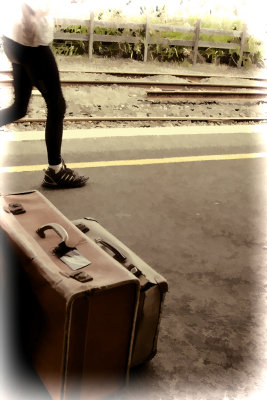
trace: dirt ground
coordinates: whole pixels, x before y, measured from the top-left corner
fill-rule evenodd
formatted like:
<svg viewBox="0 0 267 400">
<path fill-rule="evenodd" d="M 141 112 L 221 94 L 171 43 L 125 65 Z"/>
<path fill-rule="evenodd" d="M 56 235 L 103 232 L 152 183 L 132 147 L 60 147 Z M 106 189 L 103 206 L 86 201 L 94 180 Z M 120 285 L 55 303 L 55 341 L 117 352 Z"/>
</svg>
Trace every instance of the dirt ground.
<svg viewBox="0 0 267 400">
<path fill-rule="evenodd" d="M 67 105 L 66 117 L 80 117 L 84 116 L 95 117 L 127 117 L 166 116 L 197 117 L 260 117 L 266 115 L 267 107 L 267 102 L 261 101 L 257 103 L 250 101 L 204 101 L 198 100 L 187 102 L 182 100 L 177 104 L 159 104 L 155 101 L 146 100 L 146 88 L 132 88 L 125 86 L 74 86 L 64 86 L 63 90 Z M 221 84 L 225 83 L 252 84 L 251 77 L 267 77 L 266 71 L 262 69 L 240 69 L 221 65 L 201 64 L 185 67 L 171 63 L 148 62 L 146 63 L 129 59 L 111 59 L 95 57 L 91 61 L 86 57 L 77 56 L 75 57 L 57 57 L 61 78 L 104 80 L 111 79 L 115 81 L 119 79 L 126 80 L 130 78 L 119 78 L 103 72 L 106 71 L 115 71 L 160 73 L 164 75 L 138 79 L 166 82 L 191 82 L 189 80 L 171 75 L 181 73 L 218 75 L 216 77 L 204 78 L 200 82 L 209 82 Z M 117 127 L 136 127 L 173 126 L 187 124 L 192 122 L 117 122 L 83 122 L 76 124 L 65 121 L 65 129 Z M 44 101 L 39 92 L 35 90 L 30 103 L 27 116 L 41 118 L 46 116 L 46 109 Z M 13 93 L 12 88 L 0 87 L 0 109 L 12 103 Z M 12 124 L 5 129 L 19 130 L 40 129 L 43 125 L 26 123 L 22 125 Z M 2 54 L 0 61 L 1 70 L 10 67 L 9 63 Z M 74 71 L 67 76 L 63 71 Z M 197 124 L 206 124 L 204 121 Z"/>
</svg>

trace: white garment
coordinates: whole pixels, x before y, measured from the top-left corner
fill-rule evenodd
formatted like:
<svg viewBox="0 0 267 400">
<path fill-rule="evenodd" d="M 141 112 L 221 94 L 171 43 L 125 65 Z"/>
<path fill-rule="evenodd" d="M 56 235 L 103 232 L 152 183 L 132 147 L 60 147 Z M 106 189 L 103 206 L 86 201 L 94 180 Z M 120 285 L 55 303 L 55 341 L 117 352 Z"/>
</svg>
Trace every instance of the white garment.
<svg viewBox="0 0 267 400">
<path fill-rule="evenodd" d="M 51 0 L 7 0 L 6 2 L 2 1 L 1 10 L 1 32 L 3 35 L 19 43 L 26 46 L 36 47 L 41 45 L 46 46 L 52 42 L 54 30 L 54 21 L 51 8 L 52 4 Z"/>
</svg>

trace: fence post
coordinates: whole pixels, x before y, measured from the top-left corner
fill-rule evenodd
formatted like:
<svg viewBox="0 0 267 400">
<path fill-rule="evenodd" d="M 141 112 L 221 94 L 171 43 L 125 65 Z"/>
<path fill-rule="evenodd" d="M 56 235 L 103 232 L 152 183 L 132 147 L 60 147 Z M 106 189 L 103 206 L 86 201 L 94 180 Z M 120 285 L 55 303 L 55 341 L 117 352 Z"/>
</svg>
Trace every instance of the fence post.
<svg viewBox="0 0 267 400">
<path fill-rule="evenodd" d="M 244 25 L 241 37 L 240 50 L 240 54 L 237 67 L 240 68 L 242 64 L 243 55 L 245 47 L 247 36 L 247 29 L 246 25 Z"/>
<path fill-rule="evenodd" d="M 148 51 L 149 33 L 149 18 L 150 17 L 146 16 L 146 22 L 145 31 L 144 48 L 144 62 L 147 62 Z"/>
<path fill-rule="evenodd" d="M 89 56 L 89 60 L 93 59 L 92 58 L 93 52 L 93 43 L 94 27 L 94 14 L 92 11 L 90 14 L 90 19 L 89 36 L 89 50 L 88 48 Z"/>
<path fill-rule="evenodd" d="M 200 33 L 200 29 L 201 19 L 198 19 L 197 24 L 196 22 L 195 37 L 194 45 L 193 60 L 193 64 L 195 65 L 197 61 L 198 51 L 198 46 Z"/>
</svg>

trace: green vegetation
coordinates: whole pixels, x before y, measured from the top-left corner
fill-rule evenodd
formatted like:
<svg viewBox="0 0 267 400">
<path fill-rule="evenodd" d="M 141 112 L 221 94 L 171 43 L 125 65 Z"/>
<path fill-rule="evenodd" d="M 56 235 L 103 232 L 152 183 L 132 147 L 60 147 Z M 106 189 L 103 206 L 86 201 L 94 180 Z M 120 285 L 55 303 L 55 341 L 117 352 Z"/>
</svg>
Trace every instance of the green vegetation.
<svg viewBox="0 0 267 400">
<path fill-rule="evenodd" d="M 115 57 L 132 58 L 136 60 L 143 60 L 144 50 L 144 42 L 145 33 L 144 29 L 135 30 L 131 29 L 95 27 L 95 34 L 104 35 L 131 36 L 140 38 L 140 42 L 132 43 L 94 42 L 93 47 L 94 54 L 107 57 Z M 240 38 L 236 38 L 232 36 L 228 36 L 205 34 L 201 34 L 199 40 L 218 43 L 236 43 L 236 49 L 204 48 L 200 48 L 199 53 L 202 61 L 210 63 L 221 63 L 236 66 L 240 56 Z M 148 59 L 166 62 L 191 63 L 193 58 L 193 47 L 186 46 L 179 46 L 160 44 L 149 44 Z M 53 47 L 55 54 L 68 56 L 88 54 L 88 42 L 75 40 L 54 40 Z M 263 49 L 263 43 L 259 40 L 250 36 L 247 41 L 247 51 L 243 54 L 242 65 L 246 67 L 253 65 L 262 67 L 264 58 Z M 191 27 L 195 27 L 197 23 L 198 17 L 193 16 L 186 19 L 178 16 L 166 18 L 164 7 L 162 9 L 156 8 L 154 14 L 150 15 L 150 24 L 173 25 Z M 201 28 L 242 31 L 244 29 L 243 22 L 239 20 L 232 20 L 207 16 L 201 20 Z M 194 40 L 194 32 L 184 33 L 150 30 L 150 38 L 157 39 Z M 117 10 L 109 10 L 110 17 L 109 20 L 126 22 L 145 23 L 144 10 L 140 11 L 141 15 L 139 20 L 131 21 L 123 19 L 121 12 Z M 59 27 L 61 32 L 87 34 L 88 32 L 88 26 L 72 25 L 64 29 Z M 99 15 L 95 16 L 95 20 L 101 20 L 104 14 L 99 12 Z"/>
</svg>

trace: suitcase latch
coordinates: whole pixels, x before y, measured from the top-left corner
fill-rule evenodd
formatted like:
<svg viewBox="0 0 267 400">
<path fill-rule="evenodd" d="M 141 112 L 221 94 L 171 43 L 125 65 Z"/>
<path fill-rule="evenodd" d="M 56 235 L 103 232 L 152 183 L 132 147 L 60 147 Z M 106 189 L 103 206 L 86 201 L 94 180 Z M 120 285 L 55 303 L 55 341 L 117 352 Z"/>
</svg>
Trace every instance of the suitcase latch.
<svg viewBox="0 0 267 400">
<path fill-rule="evenodd" d="M 9 203 L 7 207 L 5 207 L 5 211 L 9 213 L 13 213 L 11 214 L 16 215 L 22 214 L 26 212 L 24 208 L 21 203 Z"/>
<path fill-rule="evenodd" d="M 70 275 L 70 277 L 80 282 L 85 283 L 93 280 L 93 277 L 86 272 L 76 272 L 78 273 L 74 273 Z"/>
<path fill-rule="evenodd" d="M 84 224 L 80 223 L 75 226 L 81 231 L 86 234 L 86 233 L 90 231 L 90 229 Z"/>
</svg>

